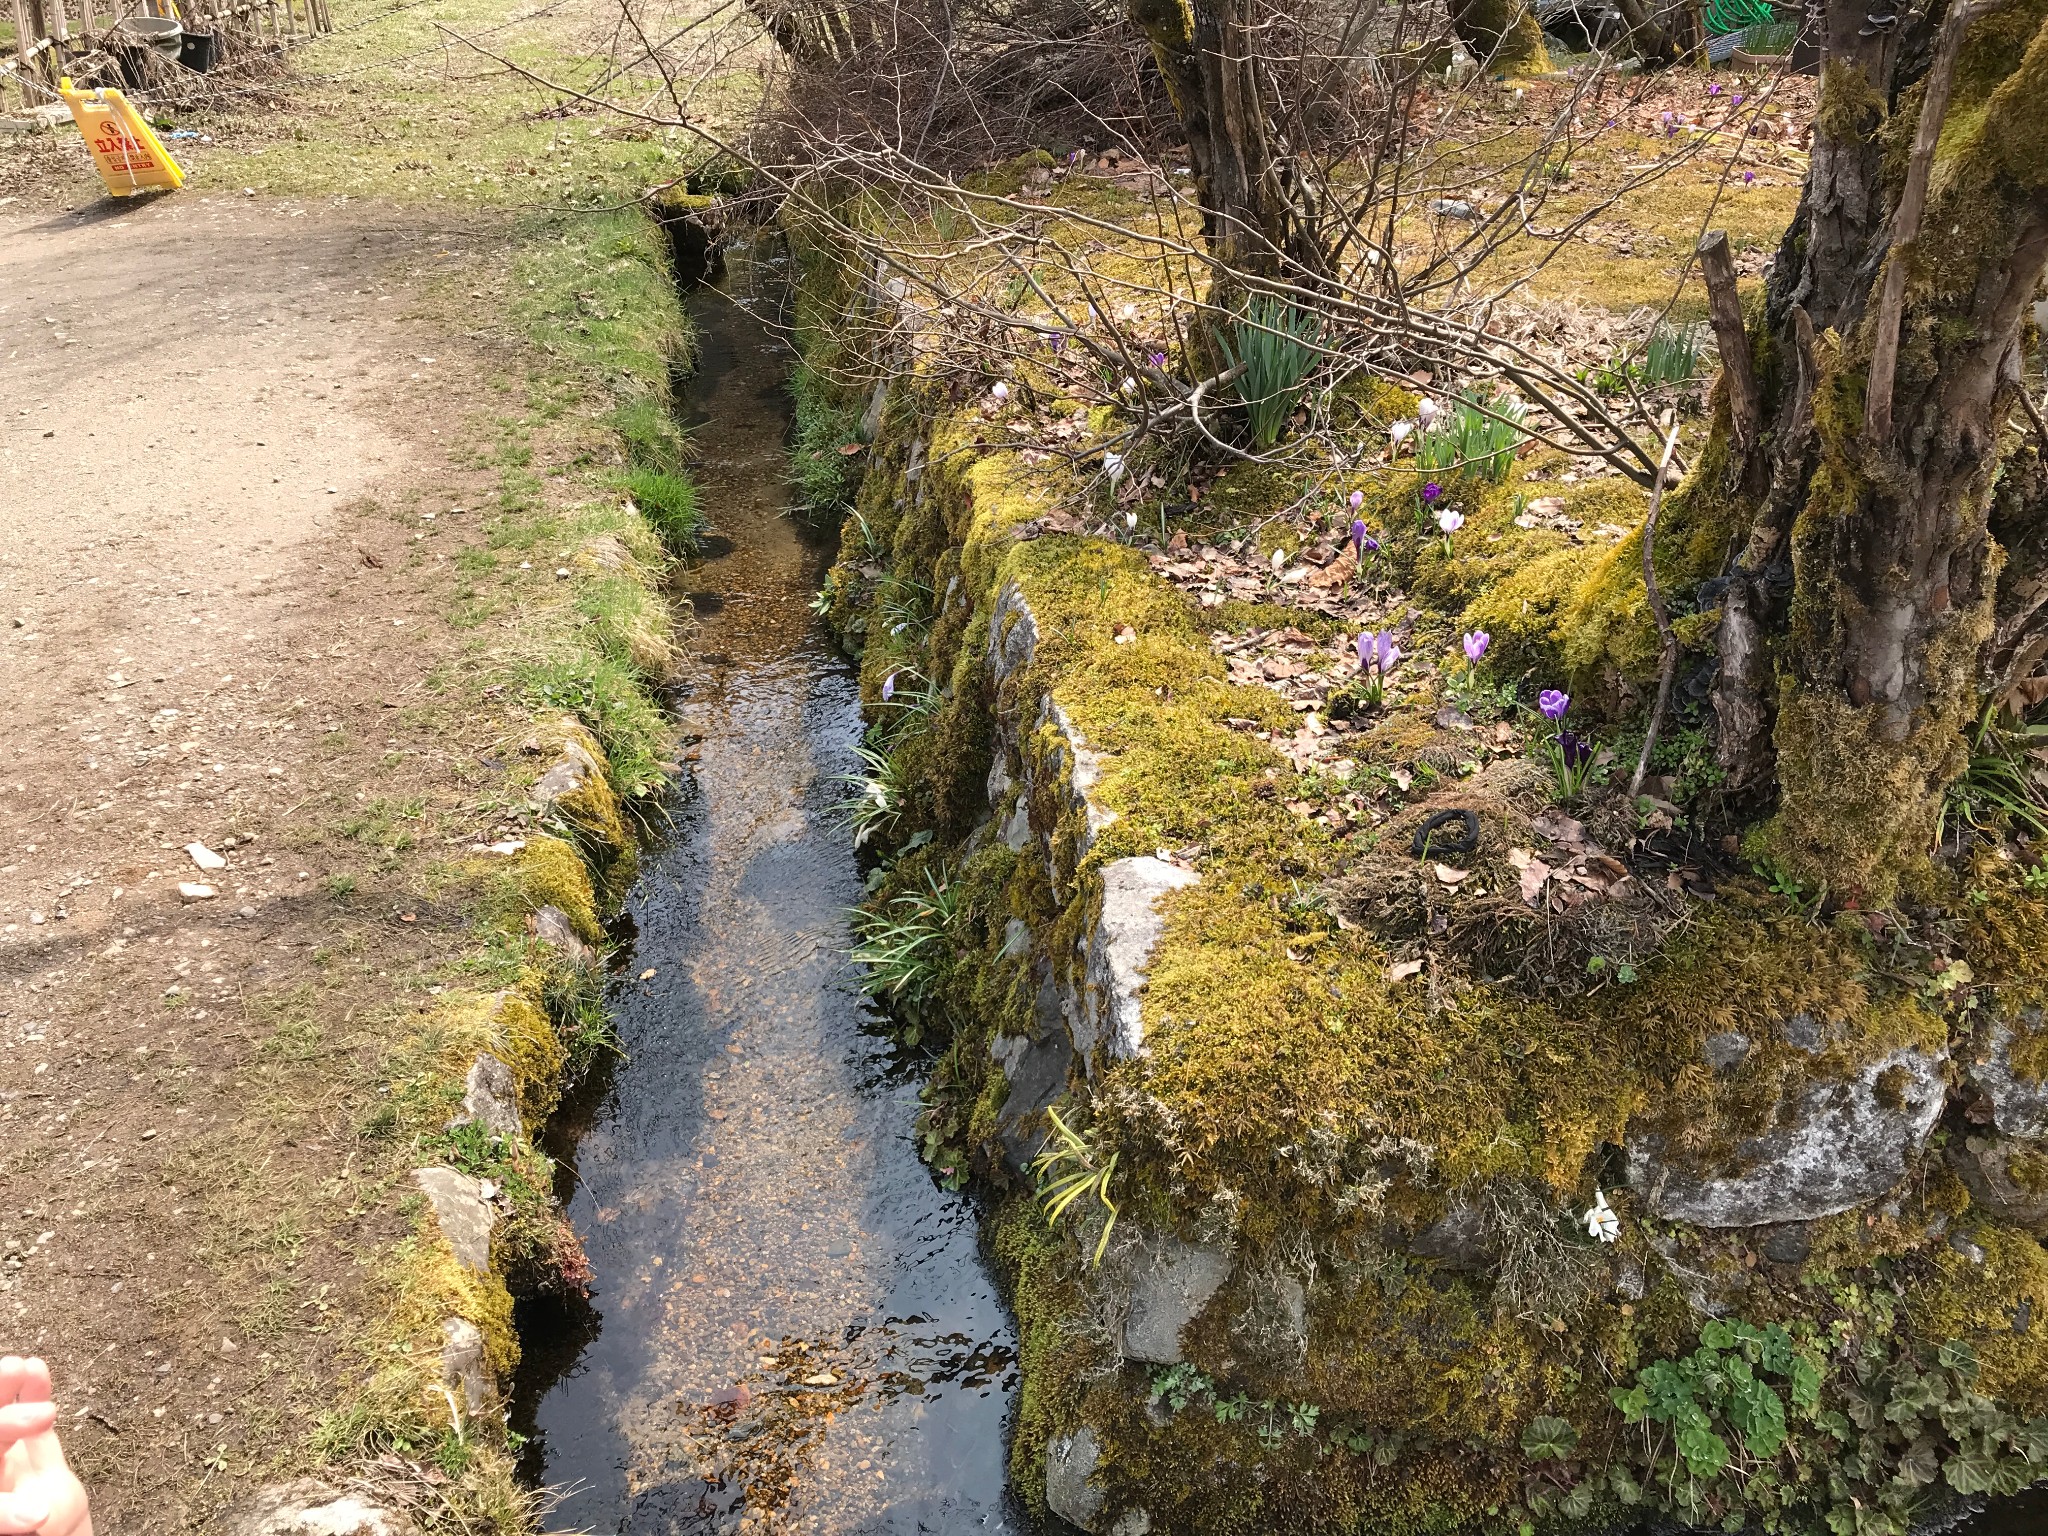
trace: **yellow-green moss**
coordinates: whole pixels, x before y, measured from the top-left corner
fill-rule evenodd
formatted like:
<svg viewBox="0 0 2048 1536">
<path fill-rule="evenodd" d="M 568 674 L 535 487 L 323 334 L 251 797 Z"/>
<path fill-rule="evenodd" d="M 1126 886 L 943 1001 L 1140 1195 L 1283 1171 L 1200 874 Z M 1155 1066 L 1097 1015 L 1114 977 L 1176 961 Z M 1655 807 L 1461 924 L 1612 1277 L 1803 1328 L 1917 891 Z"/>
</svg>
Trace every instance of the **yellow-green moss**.
<svg viewBox="0 0 2048 1536">
<path fill-rule="evenodd" d="M 2005 1401 L 2015 1413 L 2026 1416 L 2048 1411 L 2048 1307 L 2048 1254 L 2037 1239 L 2022 1231 L 1998 1224 L 1967 1227 L 1967 1240 L 1984 1254 L 1981 1264 L 1949 1244 L 1936 1249 L 1932 1262 L 1933 1275 L 1908 1290 L 1907 1306 L 1919 1335 L 1932 1343 L 1958 1338 L 1973 1345 L 1983 1366 L 1978 1390 Z M 2032 1325 L 2019 1326 L 2023 1306 Z"/>
<path fill-rule="evenodd" d="M 604 937 L 589 869 L 573 843 L 555 836 L 536 834 L 528 837 L 516 860 L 515 875 L 531 911 L 551 905 L 564 912 L 578 937 L 593 945 L 603 942 Z"/>
</svg>

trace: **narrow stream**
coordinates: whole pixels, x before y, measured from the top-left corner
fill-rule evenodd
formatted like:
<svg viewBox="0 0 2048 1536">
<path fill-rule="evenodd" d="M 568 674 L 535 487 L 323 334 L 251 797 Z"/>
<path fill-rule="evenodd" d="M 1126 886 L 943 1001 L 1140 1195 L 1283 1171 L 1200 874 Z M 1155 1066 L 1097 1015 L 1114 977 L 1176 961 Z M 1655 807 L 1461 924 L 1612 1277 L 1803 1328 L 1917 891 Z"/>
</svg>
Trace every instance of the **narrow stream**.
<svg viewBox="0 0 2048 1536">
<path fill-rule="evenodd" d="M 1003 1490 L 1005 1420 L 1015 1383 L 1013 1331 L 979 1255 L 972 1206 L 936 1187 L 911 1142 L 918 1076 L 884 1038 L 850 971 L 845 912 L 862 894 L 853 854 L 830 809 L 861 728 L 852 673 L 807 607 L 830 557 L 830 535 L 791 515 L 786 494 L 786 352 L 749 307 L 743 267 L 724 289 L 701 289 L 691 302 L 703 351 L 688 403 L 702 457 L 696 479 L 719 537 L 685 579 L 700 620 L 684 721 L 702 739 L 693 792 L 678 798 L 673 835 L 648 855 L 627 907 L 638 937 L 613 998 L 625 1056 L 562 1117 L 552 1148 L 573 1180 L 567 1213 L 586 1243 L 597 1281 L 589 1308 L 522 1315 L 527 1357 L 514 1410 L 529 1476 L 564 1493 L 549 1528 L 598 1532 L 1017 1533 L 1026 1526 Z"/>
</svg>

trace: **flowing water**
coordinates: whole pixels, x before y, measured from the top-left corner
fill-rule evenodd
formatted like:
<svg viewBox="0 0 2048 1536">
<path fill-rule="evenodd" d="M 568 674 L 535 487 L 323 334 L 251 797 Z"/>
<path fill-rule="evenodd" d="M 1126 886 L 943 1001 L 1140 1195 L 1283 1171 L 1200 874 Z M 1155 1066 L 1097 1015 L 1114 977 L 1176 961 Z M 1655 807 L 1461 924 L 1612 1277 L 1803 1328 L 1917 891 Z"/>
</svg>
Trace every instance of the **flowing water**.
<svg viewBox="0 0 2048 1536">
<path fill-rule="evenodd" d="M 971 1204 L 936 1187 L 910 1139 L 918 1103 L 915 1065 L 894 1053 L 850 973 L 846 911 L 862 894 L 853 854 L 830 809 L 861 729 L 854 678 L 808 607 L 829 558 L 829 532 L 809 528 L 786 504 L 786 356 L 736 284 L 694 295 L 703 359 L 688 398 L 702 459 L 696 477 L 718 537 L 685 580 L 699 617 L 683 720 L 701 740 L 693 790 L 678 799 L 673 834 L 647 857 L 627 907 L 638 936 L 613 1001 L 625 1056 L 562 1117 L 553 1149 L 574 1181 L 567 1207 L 597 1276 L 590 1307 L 522 1316 L 527 1362 L 514 1415 L 535 1480 L 568 1489 L 550 1528 L 599 1532 L 1016 1533 L 1026 1526 L 1003 1490 L 1004 1423 L 1015 1382 L 1013 1331 L 979 1255 Z"/>
<path fill-rule="evenodd" d="M 558 1119 L 552 1148 L 573 1180 L 567 1207 L 597 1276 L 591 1305 L 522 1315 L 527 1360 L 513 1412 L 530 1478 L 566 1491 L 550 1528 L 647 1536 L 753 1531 L 841 1536 L 1025 1532 L 1027 1522 L 1003 1489 L 1005 1421 L 1015 1384 L 1013 1332 L 978 1253 L 971 1204 L 936 1187 L 912 1146 L 917 1066 L 892 1051 L 850 974 L 845 910 L 861 896 L 860 872 L 830 809 L 861 728 L 853 677 L 808 607 L 829 558 L 829 531 L 810 528 L 787 508 L 785 353 L 743 297 L 705 288 L 693 302 L 703 358 L 688 399 L 703 456 L 696 477 L 720 535 L 686 581 L 700 621 L 683 715 L 700 742 L 694 789 L 676 804 L 674 833 L 648 858 L 627 906 L 638 937 L 613 1002 L 625 1056 Z M 2048 1493 L 1993 1504 L 1949 1530 L 1956 1536 L 2020 1536 L 2048 1531 Z"/>
</svg>

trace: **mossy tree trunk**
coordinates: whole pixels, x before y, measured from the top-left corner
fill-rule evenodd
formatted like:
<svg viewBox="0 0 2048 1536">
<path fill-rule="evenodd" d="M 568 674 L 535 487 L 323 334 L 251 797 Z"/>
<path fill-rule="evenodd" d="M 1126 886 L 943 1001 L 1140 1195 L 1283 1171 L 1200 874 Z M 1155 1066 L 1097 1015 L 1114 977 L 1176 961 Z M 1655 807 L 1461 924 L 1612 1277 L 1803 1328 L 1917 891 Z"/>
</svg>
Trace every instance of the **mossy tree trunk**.
<svg viewBox="0 0 2048 1536">
<path fill-rule="evenodd" d="M 1448 10 L 1454 32 L 1486 70 L 1543 71 L 1549 68 L 1541 27 L 1530 7 L 1522 0 L 1451 0 Z"/>
<path fill-rule="evenodd" d="M 1946 112 L 1923 113 L 1932 62 L 1942 57 L 1941 16 L 1873 29 L 1866 0 L 1828 0 L 1823 25 L 1823 81 L 1808 182 L 1752 331 L 1763 367 L 1760 421 L 1734 424 L 1726 488 L 1755 510 L 1751 531 L 1730 572 L 1720 632 L 1719 753 L 1733 789 L 1777 792 L 1777 812 L 1763 830 L 1764 849 L 1795 873 L 1848 899 L 1887 902 L 1926 860 L 1944 792 L 1965 765 L 1964 733 L 1980 705 L 2004 633 L 2006 665 L 2026 652 L 2041 602 L 2040 539 L 1993 533 L 1990 513 L 2000 459 L 2013 451 L 2022 324 L 2048 260 L 2048 3 L 2027 0 L 1952 20 L 1953 90 Z M 1882 388 L 1889 329 L 1897 336 L 1891 388 Z M 1913 144 L 1922 138 L 1917 220 Z"/>
<path fill-rule="evenodd" d="M 1264 86 L 1265 66 L 1256 49 L 1251 0 L 1131 0 L 1130 16 L 1149 43 L 1187 137 L 1209 254 L 1225 283 L 1278 275 L 1294 224 L 1286 168 L 1275 150 L 1270 93 Z"/>
</svg>

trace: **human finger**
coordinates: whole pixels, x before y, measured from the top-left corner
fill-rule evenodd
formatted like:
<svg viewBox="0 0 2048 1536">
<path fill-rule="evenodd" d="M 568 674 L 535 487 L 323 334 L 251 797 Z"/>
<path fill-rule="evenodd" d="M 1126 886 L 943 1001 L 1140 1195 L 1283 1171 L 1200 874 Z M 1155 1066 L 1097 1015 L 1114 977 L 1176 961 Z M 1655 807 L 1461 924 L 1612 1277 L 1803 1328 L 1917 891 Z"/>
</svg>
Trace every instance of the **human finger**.
<svg viewBox="0 0 2048 1536">
<path fill-rule="evenodd" d="M 19 1400 L 23 1402 L 48 1402 L 53 1396 L 51 1373 L 47 1364 L 41 1357 L 27 1357 L 22 1364 L 22 1376 L 19 1391 Z"/>
<path fill-rule="evenodd" d="M 38 1531 L 50 1517 L 51 1511 L 47 1500 L 36 1494 L 16 1494 L 0 1493 L 0 1532 L 15 1536 L 19 1533 L 33 1533 Z"/>
<path fill-rule="evenodd" d="M 8 1355 L 0 1358 L 0 1405 L 12 1403 L 18 1399 L 22 1382 L 25 1375 L 27 1362 L 22 1356 Z"/>
<path fill-rule="evenodd" d="M 23 1438 L 41 1434 L 53 1428 L 56 1418 L 56 1408 L 52 1402 L 21 1402 L 0 1407 L 0 1447 Z"/>
</svg>

